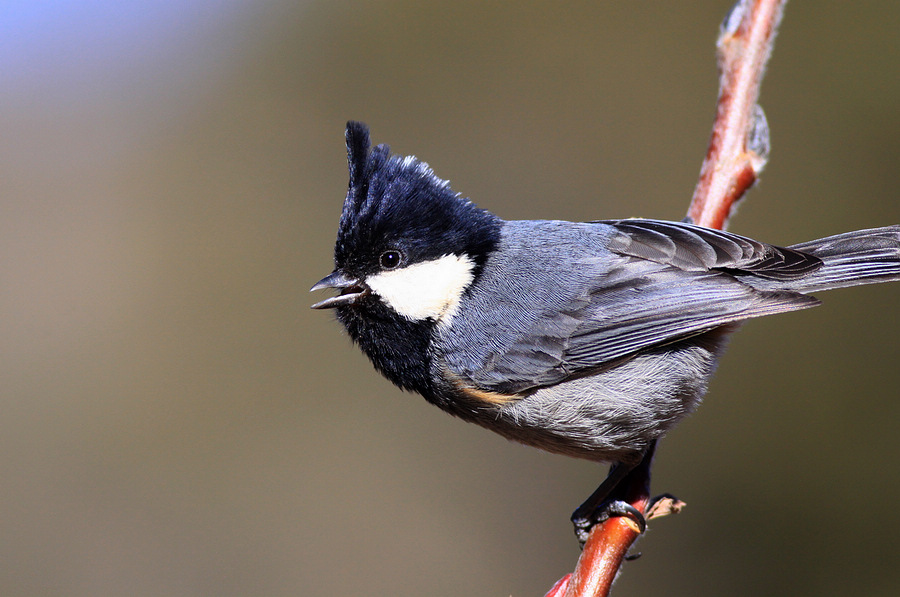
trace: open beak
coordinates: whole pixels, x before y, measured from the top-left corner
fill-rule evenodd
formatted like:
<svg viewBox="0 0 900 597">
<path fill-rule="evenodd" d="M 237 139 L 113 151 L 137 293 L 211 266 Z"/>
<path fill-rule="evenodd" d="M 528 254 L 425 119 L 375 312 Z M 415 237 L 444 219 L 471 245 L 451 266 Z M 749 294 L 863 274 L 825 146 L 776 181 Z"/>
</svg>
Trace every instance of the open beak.
<svg viewBox="0 0 900 597">
<path fill-rule="evenodd" d="M 351 305 L 361 298 L 369 293 L 369 290 L 361 280 L 348 278 L 341 271 L 335 271 L 315 284 L 309 291 L 315 291 L 323 289 L 338 289 L 342 292 L 337 296 L 334 296 L 312 305 L 311 308 L 316 309 L 323 309 L 334 308 L 345 305 Z"/>
</svg>

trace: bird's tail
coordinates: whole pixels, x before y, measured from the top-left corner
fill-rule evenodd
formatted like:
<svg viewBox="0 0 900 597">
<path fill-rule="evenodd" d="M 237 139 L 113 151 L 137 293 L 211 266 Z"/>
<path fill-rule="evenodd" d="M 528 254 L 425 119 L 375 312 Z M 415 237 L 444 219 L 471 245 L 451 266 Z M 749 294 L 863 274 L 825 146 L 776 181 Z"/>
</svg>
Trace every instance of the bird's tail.
<svg viewBox="0 0 900 597">
<path fill-rule="evenodd" d="M 880 282 L 900 281 L 900 224 L 887 227 L 850 232 L 791 246 L 791 249 L 814 255 L 823 261 L 822 267 L 806 276 L 792 281 L 787 289 L 805 293 Z"/>
</svg>

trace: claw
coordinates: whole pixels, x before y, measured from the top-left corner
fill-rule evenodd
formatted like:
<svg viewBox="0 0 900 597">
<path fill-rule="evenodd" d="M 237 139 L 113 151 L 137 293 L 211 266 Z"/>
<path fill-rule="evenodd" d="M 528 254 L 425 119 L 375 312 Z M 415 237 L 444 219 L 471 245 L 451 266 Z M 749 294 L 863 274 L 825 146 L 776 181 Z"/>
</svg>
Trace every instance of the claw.
<svg viewBox="0 0 900 597">
<path fill-rule="evenodd" d="M 626 517 L 636 524 L 639 534 L 643 534 L 646 531 L 647 525 L 644 515 L 634 507 L 626 502 L 617 500 L 609 503 L 596 513 L 596 519 L 594 524 L 600 524 L 613 517 Z"/>
<path fill-rule="evenodd" d="M 594 526 L 601 524 L 614 517 L 626 517 L 636 525 L 638 533 L 642 534 L 646 531 L 647 525 L 646 518 L 638 509 L 624 501 L 614 500 L 603 504 L 587 517 L 573 515 L 572 519 L 576 536 L 582 548 Z"/>
</svg>

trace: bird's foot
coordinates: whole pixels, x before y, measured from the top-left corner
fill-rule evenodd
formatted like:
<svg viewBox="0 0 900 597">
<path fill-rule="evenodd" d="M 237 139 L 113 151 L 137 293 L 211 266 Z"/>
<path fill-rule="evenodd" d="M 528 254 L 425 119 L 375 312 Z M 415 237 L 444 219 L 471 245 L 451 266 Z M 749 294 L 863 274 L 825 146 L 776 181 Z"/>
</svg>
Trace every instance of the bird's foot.
<svg viewBox="0 0 900 597">
<path fill-rule="evenodd" d="M 647 525 L 644 515 L 637 509 L 629 503 L 619 500 L 605 502 L 588 515 L 584 516 L 578 511 L 573 514 L 572 519 L 576 536 L 582 548 L 594 526 L 601 524 L 614 517 L 625 517 L 634 522 L 640 535 L 645 532 Z"/>
</svg>

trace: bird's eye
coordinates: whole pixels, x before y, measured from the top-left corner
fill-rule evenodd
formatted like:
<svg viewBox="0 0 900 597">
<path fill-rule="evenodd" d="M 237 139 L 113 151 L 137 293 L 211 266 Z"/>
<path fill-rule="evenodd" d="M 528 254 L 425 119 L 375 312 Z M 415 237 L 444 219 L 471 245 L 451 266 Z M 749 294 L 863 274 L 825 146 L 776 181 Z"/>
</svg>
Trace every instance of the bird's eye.
<svg viewBox="0 0 900 597">
<path fill-rule="evenodd" d="M 402 255 L 399 251 L 393 250 L 383 252 L 379 259 L 380 266 L 384 269 L 389 270 L 394 269 L 399 266 L 402 260 Z"/>
</svg>

